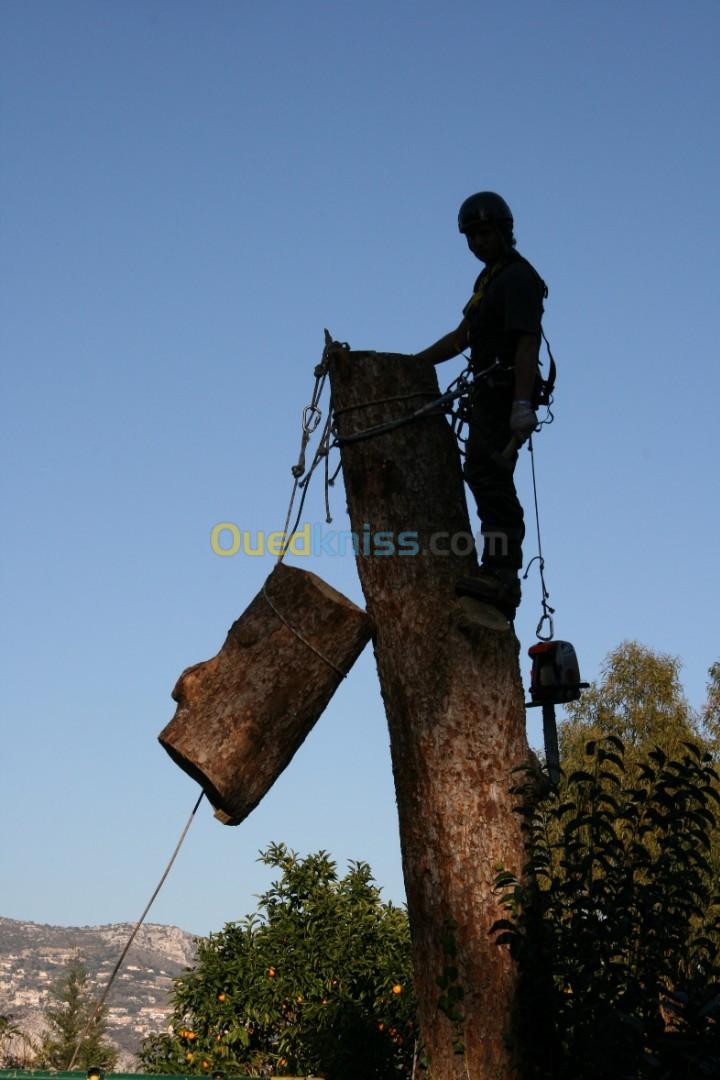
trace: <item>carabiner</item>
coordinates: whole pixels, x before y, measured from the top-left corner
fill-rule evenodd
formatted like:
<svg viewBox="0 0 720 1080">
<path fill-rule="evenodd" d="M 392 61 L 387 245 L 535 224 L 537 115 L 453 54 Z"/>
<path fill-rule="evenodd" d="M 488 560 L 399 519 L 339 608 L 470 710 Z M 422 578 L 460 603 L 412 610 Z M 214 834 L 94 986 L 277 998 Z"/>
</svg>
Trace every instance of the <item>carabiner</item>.
<svg viewBox="0 0 720 1080">
<path fill-rule="evenodd" d="M 303 431 L 307 435 L 311 435 L 316 429 L 322 417 L 322 412 L 314 405 L 311 404 L 304 407 L 303 411 L 302 422 Z"/>
<path fill-rule="evenodd" d="M 536 635 L 539 640 L 544 641 L 551 641 L 554 636 L 554 622 L 552 616 L 547 609 L 545 610 L 538 623 L 536 629 Z M 542 631 L 543 625 L 547 622 L 549 625 L 549 632 L 545 634 Z"/>
</svg>

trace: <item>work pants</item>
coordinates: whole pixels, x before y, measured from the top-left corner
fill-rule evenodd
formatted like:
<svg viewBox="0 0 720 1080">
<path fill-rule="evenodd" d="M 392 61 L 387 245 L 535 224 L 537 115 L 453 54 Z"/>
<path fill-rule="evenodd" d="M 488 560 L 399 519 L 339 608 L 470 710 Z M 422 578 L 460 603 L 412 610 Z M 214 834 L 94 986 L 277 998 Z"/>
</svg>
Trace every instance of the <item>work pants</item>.
<svg viewBox="0 0 720 1080">
<path fill-rule="evenodd" d="M 507 460 L 507 467 L 503 467 L 493 455 L 501 455 L 512 436 L 509 423 L 513 394 L 510 388 L 483 388 L 476 395 L 471 405 L 464 471 L 466 481 L 475 499 L 484 539 L 481 562 L 484 568 L 506 577 L 510 572 L 517 574 L 523 565 L 522 544 L 525 533 L 523 509 L 518 499 L 513 477 L 513 472 L 518 458 L 517 451 Z"/>
</svg>

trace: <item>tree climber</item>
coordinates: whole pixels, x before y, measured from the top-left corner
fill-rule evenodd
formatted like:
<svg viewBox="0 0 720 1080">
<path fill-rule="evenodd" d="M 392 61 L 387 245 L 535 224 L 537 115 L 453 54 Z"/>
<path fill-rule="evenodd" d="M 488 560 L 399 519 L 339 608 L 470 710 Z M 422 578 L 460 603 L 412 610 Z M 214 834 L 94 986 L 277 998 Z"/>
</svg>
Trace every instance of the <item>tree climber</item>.
<svg viewBox="0 0 720 1080">
<path fill-rule="evenodd" d="M 484 264 L 459 326 L 416 356 L 436 364 L 455 357 L 469 346 L 474 382 L 470 401 L 464 475 L 476 501 L 484 538 L 481 565 L 475 577 L 459 579 L 455 591 L 491 604 L 512 621 L 521 597 L 519 573 L 522 567 L 522 543 L 525 533 L 523 512 L 513 480 L 518 448 L 531 434 L 538 424 L 536 411 L 539 384 L 539 353 L 545 284 L 531 264 L 515 251 L 512 213 L 506 202 L 494 192 L 482 192 L 469 196 L 460 207 L 458 224 L 471 252 Z"/>
</svg>

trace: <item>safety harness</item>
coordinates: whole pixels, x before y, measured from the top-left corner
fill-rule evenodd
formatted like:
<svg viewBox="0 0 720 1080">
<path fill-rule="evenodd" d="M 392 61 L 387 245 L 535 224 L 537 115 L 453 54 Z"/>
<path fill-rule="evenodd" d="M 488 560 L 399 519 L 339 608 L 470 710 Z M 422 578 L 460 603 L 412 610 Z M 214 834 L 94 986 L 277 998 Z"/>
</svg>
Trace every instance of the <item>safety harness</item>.
<svg viewBox="0 0 720 1080">
<path fill-rule="evenodd" d="M 548 286 L 529 261 L 516 251 L 512 251 L 491 266 L 484 269 L 477 279 L 472 296 L 463 309 L 463 315 L 466 319 L 472 317 L 481 301 L 485 298 L 489 285 L 509 266 L 518 262 L 523 263 L 531 270 L 541 284 L 543 300 L 547 298 L 549 291 Z M 541 323 L 540 332 L 547 349 L 549 363 L 547 375 L 538 370 L 533 396 L 532 405 L 536 411 L 540 406 L 549 408 L 551 403 L 556 380 L 557 370 L 549 342 Z M 497 381 L 500 370 L 508 381 L 513 369 L 512 363 L 497 357 L 497 372 L 494 377 Z M 537 362 L 542 366 L 542 359 Z"/>
</svg>

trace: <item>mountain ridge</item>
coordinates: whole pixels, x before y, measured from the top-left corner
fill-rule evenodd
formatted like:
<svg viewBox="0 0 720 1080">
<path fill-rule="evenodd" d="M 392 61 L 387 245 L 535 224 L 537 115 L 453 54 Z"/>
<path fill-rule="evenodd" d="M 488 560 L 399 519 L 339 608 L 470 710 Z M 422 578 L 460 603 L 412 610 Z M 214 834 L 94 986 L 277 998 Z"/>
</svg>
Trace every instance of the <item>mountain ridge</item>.
<svg viewBox="0 0 720 1080">
<path fill-rule="evenodd" d="M 43 1013 L 50 1000 L 50 990 L 61 978 L 69 961 L 78 957 L 87 968 L 93 992 L 100 996 L 134 927 L 134 923 L 116 923 L 93 926 L 68 927 L 0 917 L 0 1014 L 12 1017 L 14 1024 L 36 1040 L 45 1028 Z M 170 994 L 174 978 L 194 965 L 197 936 L 175 926 L 147 923 L 140 928 L 116 979 L 108 999 L 107 1036 L 121 1051 L 119 1066 L 130 1067 L 144 1035 L 167 1029 L 172 1008 Z"/>
</svg>

